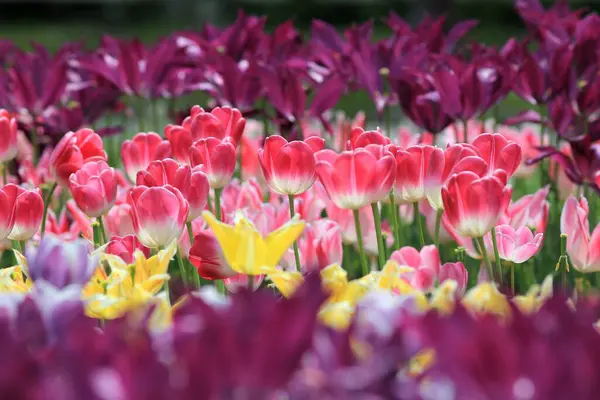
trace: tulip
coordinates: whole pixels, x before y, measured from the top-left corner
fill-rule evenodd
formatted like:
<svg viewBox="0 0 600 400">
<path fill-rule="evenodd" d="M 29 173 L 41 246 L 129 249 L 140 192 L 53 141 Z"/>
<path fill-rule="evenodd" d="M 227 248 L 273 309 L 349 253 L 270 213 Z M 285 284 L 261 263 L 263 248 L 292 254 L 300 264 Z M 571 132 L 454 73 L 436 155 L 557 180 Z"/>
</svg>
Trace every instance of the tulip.
<svg viewBox="0 0 600 400">
<path fill-rule="evenodd" d="M 164 140 L 157 134 L 153 132 L 147 133 L 138 133 L 130 140 L 125 140 L 121 146 L 121 157 L 125 171 L 130 181 L 135 182 L 138 171 L 146 169 L 151 161 L 162 160 L 171 156 L 171 146 L 169 142 Z"/>
<path fill-rule="evenodd" d="M 361 127 L 354 127 L 350 133 L 350 137 L 346 146 L 347 150 L 352 150 L 358 148 L 362 148 L 366 147 L 371 144 L 383 145 L 384 146 L 390 144 L 391 140 L 380 132 L 378 131 L 366 131 Z"/>
<path fill-rule="evenodd" d="M 174 240 L 179 238 L 184 229 L 189 210 L 189 205 L 179 190 L 170 185 L 153 187 L 137 186 L 129 191 L 127 201 L 131 207 L 133 224 L 136 235 L 143 245 L 150 248 L 157 248 L 166 246 Z"/>
<path fill-rule="evenodd" d="M 178 189 L 184 197 L 187 197 L 190 188 L 191 176 L 191 168 L 187 165 L 182 165 L 172 159 L 168 158 L 163 160 L 158 160 L 150 162 L 146 169 L 139 171 L 136 177 L 136 185 L 141 186 L 154 187 L 170 185 Z"/>
<path fill-rule="evenodd" d="M 17 155 L 18 150 L 17 137 L 17 120 L 11 117 L 9 113 L 4 109 L 0 109 L 0 164 L 3 164 L 14 159 Z"/>
<path fill-rule="evenodd" d="M 439 272 L 438 278 L 440 285 L 444 282 L 450 280 L 457 282 L 457 294 L 461 297 L 463 296 L 466 290 L 468 282 L 468 272 L 462 262 L 449 262 L 442 265 Z"/>
<path fill-rule="evenodd" d="M 274 231 L 263 237 L 254 224 L 240 211 L 236 213 L 234 225 L 228 225 L 218 221 L 210 212 L 204 211 L 203 217 L 212 230 L 223 252 L 225 259 L 234 271 L 247 275 L 261 275 L 264 268 L 275 268 L 284 253 L 300 235 L 304 228 L 305 223 L 296 215 L 286 224 Z"/>
<path fill-rule="evenodd" d="M 208 178 L 205 173 L 201 171 L 197 166 L 192 171 L 190 179 L 190 188 L 187 196 L 187 200 L 190 206 L 190 209 L 187 221 L 190 222 L 200 216 L 206 207 L 208 200 L 210 188 Z"/>
<path fill-rule="evenodd" d="M 67 132 L 53 151 L 51 156 L 50 163 L 51 172 L 59 184 L 64 187 L 69 187 L 69 179 L 71 175 L 81 169 L 85 163 L 93 161 L 106 161 L 107 157 L 101 137 L 90 129 L 82 129 L 75 132 Z"/>
<path fill-rule="evenodd" d="M 394 189 L 394 198 L 400 203 L 415 203 L 425 198 L 427 193 L 432 192 L 437 188 L 441 187 L 442 172 L 444 171 L 444 153 L 441 149 L 431 146 L 424 146 L 412 146 L 404 150 L 399 148 L 395 154 L 396 164 L 396 179 Z"/>
<path fill-rule="evenodd" d="M 600 172 L 599 170 L 596 174 L 595 181 L 596 185 L 600 190 Z"/>
<path fill-rule="evenodd" d="M 212 280 L 230 278 L 236 276 L 237 272 L 233 270 L 227 262 L 217 240 L 212 232 L 208 231 L 202 231 L 195 235 L 189 255 L 189 259 L 193 266 L 197 268 L 199 274 L 202 278 Z"/>
<path fill-rule="evenodd" d="M 543 233 L 538 233 L 534 235 L 530 229 L 526 227 L 515 229 L 509 225 L 498 225 L 495 230 L 500 258 L 517 264 L 521 264 L 525 262 L 535 255 L 541 247 L 543 239 Z M 485 243 L 488 250 L 492 249 L 492 238 L 490 232 L 484 238 Z"/>
<path fill-rule="evenodd" d="M 411 271 L 402 273 L 402 276 L 409 280 L 412 286 L 418 289 L 425 290 L 431 288 L 440 270 L 440 258 L 437 248 L 433 245 L 423 246 L 420 252 L 413 247 L 407 246 L 401 248 L 392 253 L 390 260 L 396 262 L 399 267 L 408 267 Z"/>
<path fill-rule="evenodd" d="M 203 170 L 208 177 L 211 188 L 216 189 L 221 189 L 227 185 L 231 180 L 236 167 L 236 149 L 229 139 L 222 140 L 212 137 L 201 139 L 195 142 L 189 150 L 192 166 L 202 165 Z"/>
<path fill-rule="evenodd" d="M 0 240 L 4 240 L 9 236 L 15 225 L 17 198 L 19 194 L 19 187 L 13 184 L 7 184 L 0 189 Z"/>
<path fill-rule="evenodd" d="M 475 238 L 482 237 L 494 227 L 506 209 L 510 200 L 512 189 L 505 186 L 496 176 L 487 176 L 481 177 L 472 172 L 467 171 L 453 175 L 442 189 L 442 197 L 445 211 L 449 222 L 460 235 Z"/>
<path fill-rule="evenodd" d="M 104 219 L 109 236 L 117 236 L 122 237 L 135 234 L 135 232 L 131 215 L 131 206 L 125 202 L 114 206 L 109 210 Z"/>
<path fill-rule="evenodd" d="M 186 163 L 190 163 L 190 148 L 197 140 L 213 138 L 221 141 L 226 139 L 235 146 L 240 142 L 246 123 L 239 110 L 228 107 L 217 107 L 210 112 L 206 112 L 198 106 L 194 106 L 191 111 L 190 116 L 185 119 L 182 126 L 168 125 L 165 129 L 165 135 L 167 139 L 171 144 L 174 156 L 180 161 Z"/>
<path fill-rule="evenodd" d="M 25 241 L 33 237 L 38 230 L 42 222 L 44 206 L 43 200 L 39 189 L 29 191 L 18 187 L 15 208 L 15 212 L 14 225 L 8 237 L 10 240 Z"/>
<path fill-rule="evenodd" d="M 586 273 L 596 271 L 600 271 L 600 224 L 596 226 L 591 235 L 588 218 L 589 209 L 587 200 L 583 197 L 579 201 L 571 195 L 564 204 L 561 216 L 561 233 L 567 235 L 567 252 L 571 263 L 578 271 Z"/>
<path fill-rule="evenodd" d="M 90 279 L 98 265 L 98 260 L 94 257 L 89 255 L 89 242 L 79 239 L 72 242 L 64 242 L 52 236 L 48 236 L 43 239 L 37 248 L 32 247 L 28 249 L 27 254 L 29 276 L 34 282 L 43 281 L 59 289 L 65 288 L 70 285 L 77 285 L 83 287 Z"/>
<path fill-rule="evenodd" d="M 84 164 L 81 169 L 71 175 L 69 180 L 71 193 L 78 207 L 90 218 L 98 218 L 105 214 L 115 203 L 117 192 L 117 184 L 115 170 L 109 166 L 105 161 L 92 161 Z"/>
<path fill-rule="evenodd" d="M 522 154 L 521 147 L 516 143 L 508 140 L 503 136 L 499 134 L 482 134 L 473 141 L 473 146 L 478 150 L 479 154 L 487 164 L 489 174 L 494 174 L 499 170 L 503 171 L 506 175 L 506 181 L 510 178 L 520 165 Z"/>
<path fill-rule="evenodd" d="M 123 237 L 113 236 L 107 244 L 105 248 L 105 253 L 115 255 L 119 257 L 128 264 L 132 264 L 134 261 L 134 252 L 140 250 L 146 258 L 150 258 L 150 253 L 149 249 L 142 245 L 134 235 L 128 235 Z"/>
<path fill-rule="evenodd" d="M 317 164 L 316 168 L 317 174 L 324 186 L 330 198 L 337 207 L 355 210 L 386 198 L 393 185 L 396 173 L 394 158 L 392 154 L 385 150 L 379 159 L 371 152 L 363 147 L 352 151 L 345 151 L 340 154 L 336 154 L 330 150 L 323 150 L 316 153 Z"/>
<path fill-rule="evenodd" d="M 549 193 L 550 187 L 546 186 L 533 194 L 526 195 L 522 197 L 515 202 L 510 204 L 507 209 L 505 215 L 501 220 L 501 223 L 507 224 L 516 229 L 523 227 L 527 227 L 533 230 L 537 233 L 544 233 L 546 228 L 550 207 L 550 203 L 547 199 Z"/>
<path fill-rule="evenodd" d="M 313 184 L 316 178 L 314 153 L 323 149 L 325 143 L 322 138 L 314 137 L 307 138 L 303 141 L 293 141 L 288 143 L 287 140 L 280 136 L 269 136 L 265 141 L 264 148 L 258 151 L 258 158 L 266 180 L 270 187 L 276 192 L 283 195 L 297 195 L 306 192 Z"/>
</svg>

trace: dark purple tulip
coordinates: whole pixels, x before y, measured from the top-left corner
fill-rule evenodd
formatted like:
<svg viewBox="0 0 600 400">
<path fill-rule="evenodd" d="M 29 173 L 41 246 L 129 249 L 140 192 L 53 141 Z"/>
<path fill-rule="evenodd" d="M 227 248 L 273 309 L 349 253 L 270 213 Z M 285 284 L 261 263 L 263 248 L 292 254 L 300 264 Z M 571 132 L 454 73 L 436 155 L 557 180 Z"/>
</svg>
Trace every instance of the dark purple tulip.
<svg viewBox="0 0 600 400">
<path fill-rule="evenodd" d="M 325 297 L 321 290 L 318 276 L 309 276 L 291 299 L 279 299 L 267 292 L 243 292 L 231 297 L 230 304 L 214 307 L 197 298 L 190 299 L 175 312 L 173 323 L 173 355 L 178 359 L 176 365 L 186 370 L 189 377 L 187 387 L 174 389 L 172 396 L 179 399 L 193 399 L 199 392 L 207 399 L 245 396 L 249 398 L 265 398 L 266 394 L 285 387 L 292 374 L 296 371 L 305 352 L 310 348 L 316 323 L 316 314 Z"/>
<path fill-rule="evenodd" d="M 72 285 L 84 286 L 89 280 L 98 264 L 97 258 L 89 256 L 89 243 L 84 240 L 78 240 L 71 242 L 64 242 L 52 236 L 46 236 L 40 243 L 38 248 L 30 247 L 27 252 L 29 277 L 34 281 L 43 281 L 59 289 Z"/>
<path fill-rule="evenodd" d="M 169 75 L 169 70 L 188 63 L 186 57 L 178 57 L 180 50 L 174 38 L 170 37 L 161 40 L 155 45 L 147 48 L 138 38 L 130 41 L 118 39 L 110 36 L 103 36 L 100 47 L 94 54 L 81 57 L 71 62 L 71 66 L 77 70 L 83 70 L 109 82 L 117 88 L 124 94 L 130 96 L 140 96 L 146 98 L 159 98 L 164 96 L 160 89 L 165 85 L 165 80 Z"/>
<path fill-rule="evenodd" d="M 4 92 L 0 97 L 5 98 L 6 102 L 5 107 L 15 112 L 27 111 L 32 118 L 43 117 L 49 108 L 66 99 L 67 77 L 67 62 L 78 54 L 81 45 L 75 44 L 66 44 L 53 56 L 41 45 L 33 44 L 33 52 L 17 51 L 14 56 L 14 61 L 11 67 L 6 71 L 5 86 L 0 89 Z"/>
</svg>

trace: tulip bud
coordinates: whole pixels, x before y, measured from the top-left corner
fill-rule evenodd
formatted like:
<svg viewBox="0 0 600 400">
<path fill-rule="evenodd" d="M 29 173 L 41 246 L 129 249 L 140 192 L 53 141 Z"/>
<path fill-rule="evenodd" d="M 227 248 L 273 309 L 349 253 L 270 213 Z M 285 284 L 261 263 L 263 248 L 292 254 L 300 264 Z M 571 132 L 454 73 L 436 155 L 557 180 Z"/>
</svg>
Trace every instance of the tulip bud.
<svg viewBox="0 0 600 400">
<path fill-rule="evenodd" d="M 134 252 L 138 250 L 142 251 L 147 258 L 150 257 L 150 252 L 148 248 L 142 245 L 134 235 L 128 235 L 124 237 L 113 236 L 108 243 L 105 249 L 105 253 L 115 255 L 121 258 L 125 262 L 129 264 L 133 263 L 134 259 Z"/>
<path fill-rule="evenodd" d="M 102 140 L 100 136 L 90 129 L 82 129 L 76 132 L 69 132 L 65 135 L 54 149 L 51 155 L 50 162 L 50 168 L 53 175 L 57 181 L 61 186 L 68 187 L 70 176 L 82 168 L 85 163 L 93 161 L 107 161 L 107 155 L 104 149 Z"/>
<path fill-rule="evenodd" d="M 103 215 L 114 205 L 117 194 L 117 182 L 115 170 L 109 166 L 105 161 L 98 161 L 94 162 L 88 162 L 80 169 L 71 175 L 69 182 L 70 191 L 78 207 L 90 218 L 96 218 Z"/>
<path fill-rule="evenodd" d="M 466 290 L 468 282 L 468 273 L 462 262 L 455 262 L 457 263 L 448 262 L 441 266 L 438 278 L 440 284 L 447 280 L 454 280 L 457 284 L 457 293 L 462 297 Z"/>
<path fill-rule="evenodd" d="M 19 192 L 19 187 L 13 184 L 8 184 L 0 189 L 0 240 L 6 239 L 14 228 L 15 220 L 16 203 Z"/>
<path fill-rule="evenodd" d="M 11 117 L 9 113 L 4 109 L 0 109 L 0 163 L 4 163 L 13 159 L 16 157 L 18 151 L 17 140 L 17 123 L 16 119 Z"/>
<path fill-rule="evenodd" d="M 211 188 L 218 189 L 225 187 L 231 180 L 235 170 L 236 162 L 236 150 L 234 145 L 227 139 L 222 140 L 211 137 L 196 141 L 190 149 L 191 162 L 193 166 L 202 165 L 203 172 L 207 175 Z"/>
<path fill-rule="evenodd" d="M 189 210 L 189 205 L 179 190 L 170 185 L 156 187 L 138 186 L 134 188 L 129 192 L 127 200 L 132 209 L 132 216 L 134 228 L 139 241 L 148 248 L 156 248 L 166 246 L 174 240 L 179 238 L 184 228 Z"/>
<path fill-rule="evenodd" d="M 172 152 L 170 143 L 164 140 L 157 134 L 153 132 L 147 133 L 138 133 L 130 140 L 124 141 L 121 147 L 121 157 L 125 171 L 130 181 L 135 182 L 138 171 L 146 169 L 151 161 L 160 160 L 170 157 Z"/>
<path fill-rule="evenodd" d="M 16 203 L 14 224 L 13 228 L 8 237 L 11 240 L 23 241 L 28 240 L 33 237 L 40 227 L 43 217 L 44 203 L 39 189 L 29 191 L 19 187 L 17 191 L 18 195 L 16 199 Z"/>
</svg>

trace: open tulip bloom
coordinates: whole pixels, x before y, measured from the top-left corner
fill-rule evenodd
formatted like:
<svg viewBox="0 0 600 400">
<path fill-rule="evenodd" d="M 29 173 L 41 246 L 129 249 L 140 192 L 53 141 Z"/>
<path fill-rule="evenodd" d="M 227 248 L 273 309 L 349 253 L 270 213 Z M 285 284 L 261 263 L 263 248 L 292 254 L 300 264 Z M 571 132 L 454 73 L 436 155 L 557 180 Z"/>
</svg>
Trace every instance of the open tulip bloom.
<svg viewBox="0 0 600 400">
<path fill-rule="evenodd" d="M 597 399 L 600 392 L 600 96 L 600 17 L 595 11 L 571 10 L 564 0 L 546 10 L 538 0 L 518 0 L 515 7 L 528 32 L 523 40 L 512 38 L 499 48 L 461 40 L 478 22 L 466 20 L 450 27 L 444 18 L 426 18 L 415 27 L 393 12 L 384 21 L 390 33 L 375 40 L 378 20 L 355 24 L 341 31 L 323 21 L 313 20 L 309 38 L 289 20 L 268 31 L 268 18 L 239 13 L 235 22 L 223 28 L 206 24 L 202 30 L 172 33 L 153 44 L 104 36 L 97 49 L 69 42 L 52 55 L 40 44 L 23 51 L 8 40 L 0 41 L 0 399 L 351 399 Z M 342 97 L 366 91 L 364 110 L 353 116 L 336 110 Z M 484 119 L 506 113 L 504 98 L 523 98 L 522 111 L 505 119 Z M 122 134 L 104 123 L 115 116 L 138 125 Z M 173 109 L 199 92 L 208 97 L 201 108 Z M 406 121 L 393 119 L 400 108 Z"/>
</svg>

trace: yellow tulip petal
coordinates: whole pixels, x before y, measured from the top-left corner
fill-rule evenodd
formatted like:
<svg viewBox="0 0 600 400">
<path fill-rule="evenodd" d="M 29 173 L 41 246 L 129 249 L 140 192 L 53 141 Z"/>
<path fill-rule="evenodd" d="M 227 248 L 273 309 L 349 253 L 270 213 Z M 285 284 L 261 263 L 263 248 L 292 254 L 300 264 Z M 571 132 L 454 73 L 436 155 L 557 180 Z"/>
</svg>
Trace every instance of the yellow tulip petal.
<svg viewBox="0 0 600 400">
<path fill-rule="evenodd" d="M 319 312 L 319 320 L 326 325 L 337 330 L 344 330 L 348 328 L 352 319 L 355 309 L 350 303 L 344 302 L 332 302 L 323 306 Z"/>
<path fill-rule="evenodd" d="M 265 239 L 265 245 L 268 250 L 265 261 L 267 266 L 273 266 L 277 265 L 284 254 L 293 244 L 296 239 L 302 234 L 305 226 L 305 222 L 300 220 L 297 213 L 291 220 L 276 230 L 270 233 Z"/>
<path fill-rule="evenodd" d="M 326 267 L 320 271 L 320 275 L 322 280 L 322 285 L 327 291 L 333 295 L 341 293 L 348 283 L 347 272 L 338 264 L 333 264 Z"/>
<path fill-rule="evenodd" d="M 495 286 L 488 282 L 482 282 L 467 292 L 462 301 L 466 308 L 475 313 L 489 313 L 501 316 L 508 316 L 510 311 L 509 303 L 505 296 L 501 294 Z"/>
<path fill-rule="evenodd" d="M 456 281 L 452 280 L 445 280 L 433 293 L 429 304 L 430 308 L 438 310 L 441 314 L 450 314 L 454 309 L 456 301 L 456 292 L 458 285 Z"/>
<path fill-rule="evenodd" d="M 290 297 L 303 282 L 304 278 L 300 272 L 296 271 L 283 271 L 273 268 L 267 268 L 267 277 L 285 298 Z"/>
<path fill-rule="evenodd" d="M 204 219 L 211 229 L 223 252 L 225 258 L 228 263 L 237 272 L 243 272 L 236 269 L 237 265 L 236 261 L 237 257 L 237 251 L 239 244 L 241 238 L 238 237 L 239 228 L 236 231 L 236 227 L 222 223 L 215 218 L 213 214 L 205 210 L 202 215 Z"/>
</svg>

